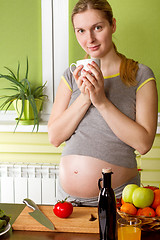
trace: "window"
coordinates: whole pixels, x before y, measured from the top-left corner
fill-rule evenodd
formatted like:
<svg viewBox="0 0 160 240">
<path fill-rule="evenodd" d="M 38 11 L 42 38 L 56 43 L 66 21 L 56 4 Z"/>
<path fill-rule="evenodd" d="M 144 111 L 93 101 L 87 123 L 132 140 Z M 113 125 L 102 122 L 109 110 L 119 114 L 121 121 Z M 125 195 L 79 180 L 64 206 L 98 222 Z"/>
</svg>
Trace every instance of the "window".
<svg viewBox="0 0 160 240">
<path fill-rule="evenodd" d="M 47 81 L 46 95 L 47 94 L 50 100 L 44 104 L 42 114 L 42 120 L 48 120 L 51 110 L 55 94 L 60 80 L 64 70 L 68 65 L 68 37 L 69 33 L 68 28 L 68 0 L 38 0 L 41 1 L 41 12 L 42 34 L 42 79 L 44 84 Z M 16 114 L 15 111 L 8 111 L 5 115 L 3 110 L 0 113 L 0 131 L 14 131 Z M 32 127 L 20 126 L 20 131 L 32 131 Z"/>
</svg>

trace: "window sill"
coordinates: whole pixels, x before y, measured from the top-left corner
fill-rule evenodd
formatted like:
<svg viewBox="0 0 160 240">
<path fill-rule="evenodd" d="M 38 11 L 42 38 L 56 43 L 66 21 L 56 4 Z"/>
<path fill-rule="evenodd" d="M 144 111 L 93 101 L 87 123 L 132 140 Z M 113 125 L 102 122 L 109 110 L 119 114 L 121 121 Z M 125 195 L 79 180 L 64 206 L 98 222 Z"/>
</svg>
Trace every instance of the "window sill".
<svg viewBox="0 0 160 240">
<path fill-rule="evenodd" d="M 35 127 L 34 131 L 33 130 L 33 125 L 21 125 L 19 124 L 15 130 L 16 125 L 16 121 L 15 118 L 17 117 L 15 111 L 10 111 L 6 113 L 4 111 L 0 111 L 0 132 L 29 132 L 36 132 L 36 129 L 38 128 Z M 48 116 L 46 115 L 41 115 L 41 119 L 42 119 L 39 124 L 39 128 L 38 132 L 48 132 L 48 125 L 47 127 L 48 120 Z"/>
<path fill-rule="evenodd" d="M 160 134 L 160 123 L 158 123 L 157 130 L 156 134 Z"/>
<path fill-rule="evenodd" d="M 0 111 L 0 132 L 14 132 L 15 129 L 16 123 L 15 119 L 16 117 L 15 111 L 11 111 L 6 113 L 4 111 Z M 48 127 L 47 125 L 49 116 L 47 115 L 41 115 L 41 119 L 43 119 L 40 121 L 39 128 L 38 132 L 48 132 Z M 33 129 L 33 125 L 18 125 L 16 130 L 15 132 L 32 132 Z M 157 130 L 156 134 L 160 134 L 160 112 L 158 115 L 158 123 Z M 35 130 L 33 132 L 36 132 L 36 127 Z"/>
<path fill-rule="evenodd" d="M 4 122 L 0 121 L 0 132 L 14 132 L 14 129 L 16 133 L 17 132 L 33 132 L 31 131 L 36 132 L 36 128 L 37 130 L 36 126 L 34 131 L 33 130 L 33 125 L 18 125 L 16 129 L 17 130 L 15 130 L 16 122 L 14 121 L 6 121 Z M 48 132 L 47 123 L 48 122 L 45 122 L 41 121 L 39 125 L 39 129 L 38 132 Z"/>
<path fill-rule="evenodd" d="M 158 121 L 156 134 L 160 134 L 160 111 L 158 114 Z"/>
</svg>

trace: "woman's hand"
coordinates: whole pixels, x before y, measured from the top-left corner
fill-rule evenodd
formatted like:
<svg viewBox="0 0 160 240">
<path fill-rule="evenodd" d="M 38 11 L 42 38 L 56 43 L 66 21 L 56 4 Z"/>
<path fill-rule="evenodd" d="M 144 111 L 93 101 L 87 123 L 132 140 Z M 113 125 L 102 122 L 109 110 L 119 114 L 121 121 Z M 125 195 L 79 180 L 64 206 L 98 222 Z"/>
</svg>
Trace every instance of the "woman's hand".
<svg viewBox="0 0 160 240">
<path fill-rule="evenodd" d="M 93 61 L 92 64 L 88 64 L 89 71 L 83 70 L 82 71 L 83 80 L 85 87 L 89 92 L 90 99 L 92 103 L 95 107 L 98 105 L 99 105 L 105 101 L 106 97 L 104 89 L 104 80 L 103 75 L 98 65 Z"/>
<path fill-rule="evenodd" d="M 78 66 L 75 70 L 74 69 L 73 75 L 77 84 L 78 87 L 81 92 L 81 94 L 85 97 L 86 101 L 90 102 L 90 100 L 89 91 L 84 82 L 84 80 L 85 80 L 83 75 L 81 73 L 81 75 L 79 74 L 82 69 L 83 69 L 83 65 Z"/>
</svg>

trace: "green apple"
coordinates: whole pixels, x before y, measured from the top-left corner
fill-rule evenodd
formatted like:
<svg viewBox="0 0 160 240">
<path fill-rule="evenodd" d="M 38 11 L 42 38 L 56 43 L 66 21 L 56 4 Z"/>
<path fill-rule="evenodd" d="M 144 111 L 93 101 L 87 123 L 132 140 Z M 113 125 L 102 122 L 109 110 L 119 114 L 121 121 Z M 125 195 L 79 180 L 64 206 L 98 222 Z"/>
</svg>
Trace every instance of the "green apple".
<svg viewBox="0 0 160 240">
<path fill-rule="evenodd" d="M 123 189 L 122 194 L 122 200 L 123 198 L 124 202 L 133 203 L 132 196 L 135 189 L 139 188 L 139 186 L 135 184 L 129 184 Z"/>
<path fill-rule="evenodd" d="M 154 199 L 154 193 L 151 189 L 147 188 L 140 187 L 136 189 L 135 189 L 133 193 L 132 200 L 133 198 L 133 203 L 136 207 L 140 208 L 144 208 L 150 206 L 152 203 Z"/>
</svg>

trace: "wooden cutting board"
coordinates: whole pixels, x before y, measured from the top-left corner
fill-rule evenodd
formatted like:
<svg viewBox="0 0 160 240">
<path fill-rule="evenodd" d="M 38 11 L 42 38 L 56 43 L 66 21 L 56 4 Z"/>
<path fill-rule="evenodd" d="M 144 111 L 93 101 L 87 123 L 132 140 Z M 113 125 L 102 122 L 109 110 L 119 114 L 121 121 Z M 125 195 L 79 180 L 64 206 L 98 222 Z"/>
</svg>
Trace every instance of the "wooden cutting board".
<svg viewBox="0 0 160 240">
<path fill-rule="evenodd" d="M 55 232 L 69 232 L 90 233 L 99 233 L 98 211 L 98 208 L 94 207 L 74 207 L 73 209 L 73 213 L 67 218 L 60 218 L 56 216 L 53 212 L 53 206 L 46 206 L 42 205 L 44 206 L 39 206 L 39 208 L 53 223 L 55 227 Z M 17 230 L 36 231 L 52 231 L 42 225 L 27 213 L 33 211 L 28 207 L 26 206 L 16 220 L 12 226 L 13 230 Z M 91 221 L 91 220 L 91 215 L 97 219 L 93 221 Z"/>
</svg>

